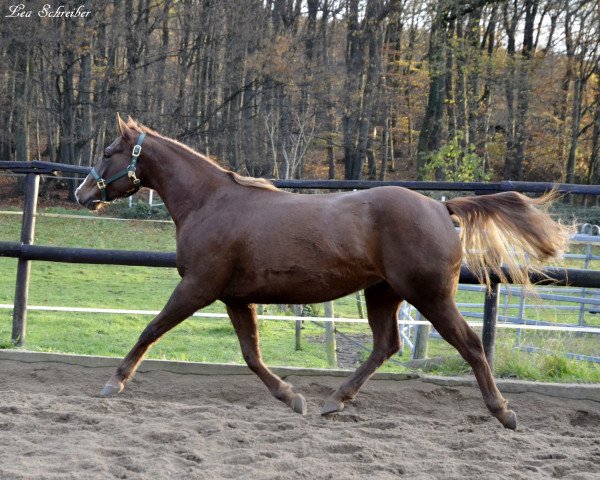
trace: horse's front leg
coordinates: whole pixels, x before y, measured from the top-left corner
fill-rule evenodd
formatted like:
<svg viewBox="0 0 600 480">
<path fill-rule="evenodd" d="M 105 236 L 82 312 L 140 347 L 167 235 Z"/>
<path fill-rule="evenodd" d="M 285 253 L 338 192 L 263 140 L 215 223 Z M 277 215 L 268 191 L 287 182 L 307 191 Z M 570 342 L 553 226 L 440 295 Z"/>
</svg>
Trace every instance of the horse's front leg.
<svg viewBox="0 0 600 480">
<path fill-rule="evenodd" d="M 292 385 L 283 381 L 276 375 L 271 372 L 262 361 L 259 345 L 259 335 L 257 325 L 256 305 L 252 304 L 248 305 L 231 304 L 227 304 L 227 310 L 238 337 L 243 355 L 248 366 L 264 383 L 268 388 L 274 397 L 290 406 L 295 412 L 303 415 L 306 414 L 306 401 L 303 396 L 294 392 Z"/>
<path fill-rule="evenodd" d="M 212 303 L 215 299 L 202 293 L 195 282 L 183 278 L 174 291 L 162 311 L 149 323 L 140 336 L 137 342 L 129 353 L 124 359 L 101 392 L 101 396 L 108 397 L 121 392 L 124 387 L 124 383 L 130 380 L 133 376 L 144 355 L 152 344 L 156 342 L 162 335 L 173 328 L 198 310 Z"/>
</svg>

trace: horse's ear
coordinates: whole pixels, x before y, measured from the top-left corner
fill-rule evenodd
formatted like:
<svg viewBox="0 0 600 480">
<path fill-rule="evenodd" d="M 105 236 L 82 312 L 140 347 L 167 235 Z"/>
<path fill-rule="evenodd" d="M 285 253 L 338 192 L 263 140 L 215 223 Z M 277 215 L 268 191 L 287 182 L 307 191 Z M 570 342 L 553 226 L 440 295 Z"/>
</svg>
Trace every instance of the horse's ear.
<svg viewBox="0 0 600 480">
<path fill-rule="evenodd" d="M 116 118 L 118 134 L 121 135 L 123 134 L 122 126 L 124 122 L 123 121 L 119 113 L 117 111 L 116 116 Z"/>
<path fill-rule="evenodd" d="M 127 139 L 129 139 L 133 138 L 133 133 L 130 128 L 123 120 L 120 116 L 120 113 L 119 115 L 118 111 L 116 116 L 117 120 L 118 131 L 122 138 Z"/>
</svg>

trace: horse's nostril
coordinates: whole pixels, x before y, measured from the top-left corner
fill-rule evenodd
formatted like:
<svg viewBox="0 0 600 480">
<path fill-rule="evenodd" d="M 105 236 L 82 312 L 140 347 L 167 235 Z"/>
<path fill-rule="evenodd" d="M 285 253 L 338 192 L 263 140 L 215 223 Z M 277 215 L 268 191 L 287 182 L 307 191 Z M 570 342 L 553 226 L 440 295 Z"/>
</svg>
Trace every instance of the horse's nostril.
<svg viewBox="0 0 600 480">
<path fill-rule="evenodd" d="M 93 201 L 93 196 L 92 194 L 91 196 L 89 191 L 83 190 L 81 188 L 77 188 L 74 194 L 77 204 L 83 207 L 89 208 L 87 205 Z"/>
</svg>

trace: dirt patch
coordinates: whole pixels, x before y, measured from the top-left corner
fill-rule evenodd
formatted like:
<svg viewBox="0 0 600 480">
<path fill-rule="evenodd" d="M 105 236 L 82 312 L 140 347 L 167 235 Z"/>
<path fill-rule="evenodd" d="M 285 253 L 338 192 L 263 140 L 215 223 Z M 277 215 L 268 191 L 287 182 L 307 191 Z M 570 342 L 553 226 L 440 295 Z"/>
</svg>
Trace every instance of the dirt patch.
<svg viewBox="0 0 600 480">
<path fill-rule="evenodd" d="M 298 416 L 273 398 L 253 375 L 207 376 L 152 372 L 140 373 L 117 399 L 102 399 L 96 396 L 113 369 L 45 363 L 29 364 L 3 359 L 0 364 L 0 478 L 22 479 L 41 478 L 204 478 L 209 479 L 232 478 L 273 479 L 302 478 L 395 478 L 399 476 L 415 479 L 490 478 L 540 479 L 553 477 L 579 479 L 600 478 L 600 403 L 550 397 L 532 393 L 507 395 L 520 420 L 518 431 L 506 430 L 486 412 L 478 389 L 466 387 L 442 387 L 417 380 L 397 381 L 371 381 L 343 413 L 326 419 L 318 413 L 323 401 L 343 380 L 329 377 L 287 377 L 308 400 L 308 416 Z"/>
<path fill-rule="evenodd" d="M 347 369 L 353 369 L 357 367 L 371 351 L 370 347 L 372 343 L 372 336 L 364 334 L 346 334 L 342 335 L 336 334 L 336 351 L 338 368 Z M 319 336 L 307 336 L 306 340 L 314 343 L 325 344 L 325 335 Z"/>
</svg>

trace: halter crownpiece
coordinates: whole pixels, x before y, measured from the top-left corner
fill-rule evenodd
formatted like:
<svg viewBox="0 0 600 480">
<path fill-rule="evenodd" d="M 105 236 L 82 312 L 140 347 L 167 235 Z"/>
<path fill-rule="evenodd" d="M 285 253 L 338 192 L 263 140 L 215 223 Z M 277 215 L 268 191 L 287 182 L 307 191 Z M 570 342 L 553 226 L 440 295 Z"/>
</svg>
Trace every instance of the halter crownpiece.
<svg viewBox="0 0 600 480">
<path fill-rule="evenodd" d="M 128 166 L 107 179 L 102 178 L 96 171 L 95 167 L 92 168 L 91 173 L 94 178 L 101 193 L 103 202 L 108 202 L 106 192 L 106 188 L 108 185 L 125 176 L 131 179 L 135 188 L 134 194 L 141 188 L 140 181 L 135 174 L 137 162 L 142 150 L 141 146 L 147 133 L 143 132 L 139 135 L 136 145 L 133 147 L 131 163 Z"/>
</svg>

